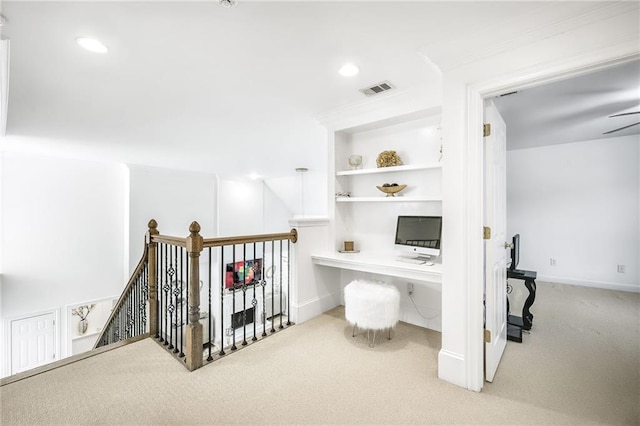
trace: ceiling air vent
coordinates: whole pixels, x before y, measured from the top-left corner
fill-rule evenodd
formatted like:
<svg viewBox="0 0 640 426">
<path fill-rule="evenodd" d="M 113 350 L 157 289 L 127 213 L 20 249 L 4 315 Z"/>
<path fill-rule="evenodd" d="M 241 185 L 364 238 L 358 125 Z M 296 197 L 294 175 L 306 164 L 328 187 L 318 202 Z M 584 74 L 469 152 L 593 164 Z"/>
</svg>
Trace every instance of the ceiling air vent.
<svg viewBox="0 0 640 426">
<path fill-rule="evenodd" d="M 378 84 L 359 90 L 367 96 L 371 96 L 376 95 L 389 90 L 393 89 L 394 87 L 391 83 L 387 81 L 384 81 Z"/>
</svg>

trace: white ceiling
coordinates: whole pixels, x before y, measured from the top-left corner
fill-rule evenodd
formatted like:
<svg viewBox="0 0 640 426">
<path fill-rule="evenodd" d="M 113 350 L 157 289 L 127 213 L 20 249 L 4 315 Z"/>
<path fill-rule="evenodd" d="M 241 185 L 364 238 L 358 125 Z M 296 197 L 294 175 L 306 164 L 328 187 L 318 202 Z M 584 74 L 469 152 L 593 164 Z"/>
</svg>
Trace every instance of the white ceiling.
<svg viewBox="0 0 640 426">
<path fill-rule="evenodd" d="M 517 45 L 531 45 L 537 28 L 556 34 L 576 29 L 577 23 L 590 24 L 590 17 L 605 10 L 612 22 L 601 24 L 615 29 L 611 34 L 584 37 L 583 49 L 638 35 L 638 3 L 576 2 L 446 2 L 426 1 L 392 2 L 239 1 L 237 8 L 225 9 L 214 0 L 203 2 L 108 2 L 2 1 L 2 13 L 8 22 L 2 27 L 3 36 L 11 39 L 11 77 L 7 135 L 2 142 L 5 149 L 34 150 L 50 154 L 89 157 L 149 165 L 206 171 L 229 175 L 256 172 L 264 176 L 294 175 L 296 166 L 322 171 L 326 166 L 324 130 L 315 117 L 328 110 L 365 99 L 359 89 L 389 79 L 400 91 L 441 82 L 439 73 L 430 62 L 451 73 Z M 77 36 L 97 37 L 111 49 L 104 56 L 81 50 L 74 41 Z M 357 77 L 343 78 L 336 71 L 345 61 L 357 64 L 361 70 Z"/>
<path fill-rule="evenodd" d="M 623 65 L 497 97 L 494 100 L 507 125 L 508 149 L 518 149 L 615 137 L 640 134 L 640 124 L 608 135 L 602 134 L 640 121 L 640 114 L 616 117 L 609 116 L 623 113 L 640 111 L 640 62 L 632 62 Z"/>
</svg>

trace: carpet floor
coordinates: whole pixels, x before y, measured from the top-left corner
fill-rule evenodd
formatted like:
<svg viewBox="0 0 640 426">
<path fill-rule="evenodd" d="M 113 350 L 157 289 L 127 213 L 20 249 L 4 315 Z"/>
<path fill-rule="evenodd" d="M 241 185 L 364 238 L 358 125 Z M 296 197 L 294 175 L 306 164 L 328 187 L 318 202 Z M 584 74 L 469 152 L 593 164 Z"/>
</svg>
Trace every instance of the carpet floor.
<svg viewBox="0 0 640 426">
<path fill-rule="evenodd" d="M 190 374 L 151 338 L 0 387 L 2 424 L 147 424 L 151 425 L 214 424 L 567 424 L 640 424 L 640 294 L 628 293 L 539 282 L 537 299 L 533 307 L 534 327 L 521 344 L 509 341 L 493 384 L 488 382 L 481 393 L 468 391 L 437 379 L 437 358 L 441 343 L 441 333 L 400 322 L 392 340 L 379 337 L 375 348 L 368 347 L 366 333 L 351 337 L 352 328 L 346 323 L 342 306 L 303 324 L 298 324 Z M 512 310 L 523 296 L 513 293 Z"/>
</svg>

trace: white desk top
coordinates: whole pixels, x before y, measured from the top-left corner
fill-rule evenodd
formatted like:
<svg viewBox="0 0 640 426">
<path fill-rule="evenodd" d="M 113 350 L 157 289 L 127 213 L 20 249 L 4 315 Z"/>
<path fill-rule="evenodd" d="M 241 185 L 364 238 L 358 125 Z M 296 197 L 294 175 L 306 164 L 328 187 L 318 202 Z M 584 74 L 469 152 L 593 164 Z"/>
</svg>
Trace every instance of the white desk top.
<svg viewBox="0 0 640 426">
<path fill-rule="evenodd" d="M 352 253 L 324 252 L 311 255 L 314 264 L 331 267 L 351 270 L 367 272 L 389 276 L 436 283 L 442 283 L 442 265 L 439 263 L 429 266 L 425 264 L 417 264 L 407 263 L 395 260 L 397 258 L 392 254 L 386 255 L 363 253 Z"/>
</svg>

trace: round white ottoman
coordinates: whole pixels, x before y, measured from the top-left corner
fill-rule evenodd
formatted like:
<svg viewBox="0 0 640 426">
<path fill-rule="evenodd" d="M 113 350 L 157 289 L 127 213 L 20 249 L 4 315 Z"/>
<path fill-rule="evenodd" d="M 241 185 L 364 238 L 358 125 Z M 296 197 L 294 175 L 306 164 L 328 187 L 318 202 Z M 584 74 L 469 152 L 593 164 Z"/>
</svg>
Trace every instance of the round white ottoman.
<svg viewBox="0 0 640 426">
<path fill-rule="evenodd" d="M 345 314 L 346 320 L 354 326 L 353 331 L 354 337 L 356 327 L 363 329 L 374 331 L 373 340 L 375 344 L 375 331 L 389 329 L 389 340 L 391 337 L 391 330 L 397 323 L 399 318 L 400 293 L 395 286 L 384 283 L 365 280 L 354 280 L 346 286 L 344 290 L 345 300 Z"/>
</svg>

